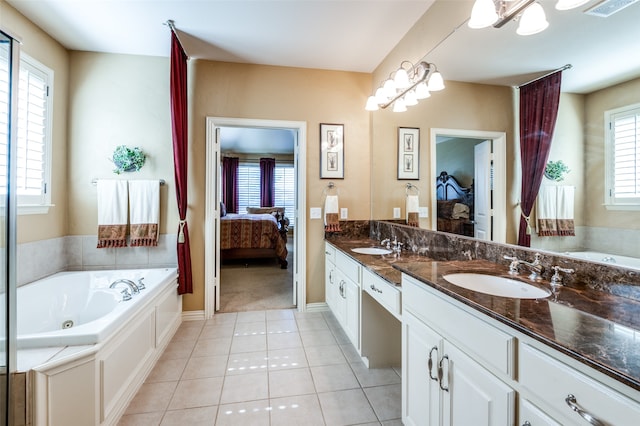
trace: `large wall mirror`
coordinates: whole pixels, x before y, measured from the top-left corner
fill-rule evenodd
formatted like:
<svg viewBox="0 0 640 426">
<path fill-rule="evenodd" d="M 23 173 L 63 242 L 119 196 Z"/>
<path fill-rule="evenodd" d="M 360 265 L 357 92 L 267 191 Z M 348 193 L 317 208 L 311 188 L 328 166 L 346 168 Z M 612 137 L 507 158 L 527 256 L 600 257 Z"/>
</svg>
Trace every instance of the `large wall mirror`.
<svg viewBox="0 0 640 426">
<path fill-rule="evenodd" d="M 543 178 L 543 184 L 569 185 L 575 189 L 574 206 L 576 237 L 538 237 L 533 229 L 532 247 L 553 252 L 592 251 L 640 258 L 640 210 L 609 210 L 605 205 L 605 111 L 640 102 L 640 55 L 636 54 L 640 31 L 640 3 L 633 4 L 608 17 L 593 16 L 584 12 L 599 2 L 593 1 L 573 11 L 555 11 L 555 1 L 542 1 L 550 26 L 544 32 L 526 37 L 515 34 L 517 23 L 509 23 L 501 28 L 470 29 L 459 19 L 471 12 L 473 1 L 453 2 L 437 1 L 422 19 L 422 25 L 435 22 L 452 29 L 440 42 L 424 48 L 427 60 L 436 64 L 445 78 L 446 88 L 403 113 L 381 110 L 373 112 L 372 167 L 372 220 L 396 220 L 404 217 L 406 183 L 396 177 L 396 140 L 398 127 L 418 127 L 421 140 L 420 179 L 409 181 L 420 189 L 420 206 L 427 207 L 428 217 L 420 217 L 420 228 L 437 229 L 434 221 L 437 178 L 444 172 L 456 178 L 463 188 L 475 186 L 472 167 L 473 148 L 480 140 L 470 141 L 434 134 L 433 129 L 457 129 L 468 133 L 501 132 L 505 134 L 504 165 L 499 175 L 504 179 L 504 197 L 494 210 L 505 242 L 514 244 L 517 240 L 520 166 L 519 149 L 514 135 L 517 131 L 517 86 L 567 64 L 573 67 L 564 71 L 558 118 L 549 160 L 562 160 L 571 170 L 560 184 Z M 394 210 L 401 207 L 401 218 L 394 217 Z M 419 44 L 418 34 L 412 44 Z M 596 256 L 592 261 L 603 261 Z"/>
</svg>

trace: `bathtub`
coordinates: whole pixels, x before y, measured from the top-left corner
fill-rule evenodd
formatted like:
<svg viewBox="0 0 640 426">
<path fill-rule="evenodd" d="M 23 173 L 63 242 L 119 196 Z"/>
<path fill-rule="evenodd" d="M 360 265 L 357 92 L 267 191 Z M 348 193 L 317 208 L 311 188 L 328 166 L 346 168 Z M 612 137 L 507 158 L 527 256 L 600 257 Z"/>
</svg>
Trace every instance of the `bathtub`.
<svg viewBox="0 0 640 426">
<path fill-rule="evenodd" d="M 575 252 L 565 252 L 564 254 L 568 256 L 587 261 L 605 263 L 616 266 L 628 268 L 640 269 L 640 259 L 631 257 L 610 254 L 592 251 L 577 251 Z"/>
<path fill-rule="evenodd" d="M 62 272 L 17 288 L 17 349 L 67 346 L 88 345 L 100 343 L 137 312 L 156 295 L 163 291 L 168 286 L 176 286 L 177 268 L 163 268 L 159 269 L 144 269 Z M 122 284 L 112 290 L 108 286 L 117 279 L 128 279 L 137 283 L 141 278 L 146 288 L 127 301 L 123 301 L 122 290 L 128 286 Z"/>
</svg>

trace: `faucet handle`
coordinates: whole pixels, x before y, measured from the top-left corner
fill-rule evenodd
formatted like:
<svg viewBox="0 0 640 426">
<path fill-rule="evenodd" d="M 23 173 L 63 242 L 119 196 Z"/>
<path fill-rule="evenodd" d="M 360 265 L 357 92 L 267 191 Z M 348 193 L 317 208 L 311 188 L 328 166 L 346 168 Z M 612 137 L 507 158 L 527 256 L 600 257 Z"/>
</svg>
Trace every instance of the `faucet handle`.
<svg viewBox="0 0 640 426">
<path fill-rule="evenodd" d="M 515 256 L 510 256 L 504 255 L 503 258 L 507 260 L 510 260 L 511 262 L 509 266 L 509 272 L 512 274 L 517 274 L 520 260 Z"/>
<path fill-rule="evenodd" d="M 563 279 L 562 275 L 560 275 L 560 272 L 563 272 L 567 274 L 570 274 L 575 272 L 575 270 L 570 268 L 563 268 L 559 266 L 555 265 L 557 266 L 552 266 L 554 273 L 552 277 L 550 282 L 552 286 L 561 285 L 562 285 Z"/>
<path fill-rule="evenodd" d="M 121 291 L 122 299 L 122 301 L 127 301 L 132 299 L 132 297 L 131 293 L 128 288 L 126 288 Z"/>
</svg>

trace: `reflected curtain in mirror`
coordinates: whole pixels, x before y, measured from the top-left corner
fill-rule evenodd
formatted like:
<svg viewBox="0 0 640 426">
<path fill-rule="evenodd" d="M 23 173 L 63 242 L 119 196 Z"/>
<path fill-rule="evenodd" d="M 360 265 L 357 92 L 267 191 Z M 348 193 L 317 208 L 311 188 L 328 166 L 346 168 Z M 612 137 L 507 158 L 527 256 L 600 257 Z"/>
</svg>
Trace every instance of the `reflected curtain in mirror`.
<svg viewBox="0 0 640 426">
<path fill-rule="evenodd" d="M 222 174 L 221 178 L 222 188 L 222 201 L 224 204 L 227 212 L 234 213 L 238 213 L 239 196 L 238 193 L 238 178 L 239 158 L 235 157 L 222 157 Z"/>
<path fill-rule="evenodd" d="M 522 173 L 521 192 L 521 214 L 517 245 L 530 247 L 530 215 L 539 190 L 548 158 L 557 117 L 561 84 L 562 70 L 519 87 L 520 91 L 520 144 Z"/>
</svg>

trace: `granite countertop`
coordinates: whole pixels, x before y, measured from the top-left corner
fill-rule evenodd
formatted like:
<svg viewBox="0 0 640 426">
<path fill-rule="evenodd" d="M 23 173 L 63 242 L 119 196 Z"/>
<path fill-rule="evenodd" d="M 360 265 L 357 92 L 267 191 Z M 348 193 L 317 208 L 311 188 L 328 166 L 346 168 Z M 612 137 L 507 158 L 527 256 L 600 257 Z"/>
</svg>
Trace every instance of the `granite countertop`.
<svg viewBox="0 0 640 426">
<path fill-rule="evenodd" d="M 516 299 L 493 296 L 464 289 L 447 282 L 441 275 L 459 272 L 474 272 L 513 278 L 532 284 L 525 274 L 514 277 L 508 273 L 508 264 L 499 264 L 484 260 L 452 261 L 440 261 L 420 255 L 403 252 L 400 256 L 386 255 L 365 255 L 354 253 L 349 249 L 359 247 L 379 247 L 378 242 L 371 239 L 328 239 L 332 244 L 383 278 L 400 286 L 401 273 L 405 273 L 455 299 L 603 373 L 640 392 L 640 302 L 585 287 L 561 287 L 558 292 L 545 299 Z M 534 285 L 550 289 L 548 281 L 542 281 Z"/>
</svg>

